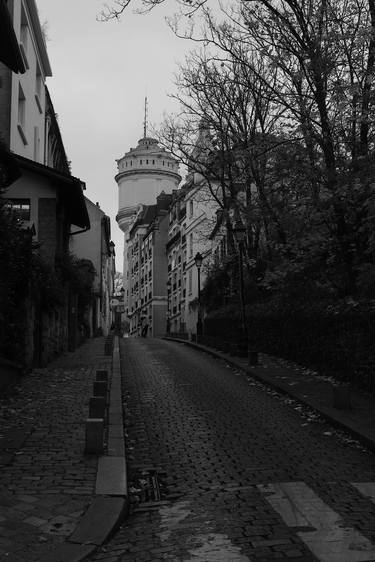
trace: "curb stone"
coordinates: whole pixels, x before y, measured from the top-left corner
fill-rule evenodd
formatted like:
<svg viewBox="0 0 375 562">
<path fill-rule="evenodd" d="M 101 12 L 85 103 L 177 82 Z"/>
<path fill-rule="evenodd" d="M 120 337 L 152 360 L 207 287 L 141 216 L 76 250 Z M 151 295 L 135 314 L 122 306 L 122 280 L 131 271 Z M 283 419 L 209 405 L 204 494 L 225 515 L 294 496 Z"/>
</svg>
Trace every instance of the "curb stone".
<svg viewBox="0 0 375 562">
<path fill-rule="evenodd" d="M 109 450 L 108 455 L 99 457 L 94 500 L 80 520 L 76 528 L 66 541 L 43 557 L 39 562 L 82 562 L 107 540 L 118 527 L 128 514 L 129 508 L 129 500 L 127 494 L 127 481 L 125 452 L 123 434 L 123 422 L 122 409 L 118 407 L 121 402 L 121 375 L 119 345 L 119 339 L 116 335 L 113 351 L 111 386 L 109 405 Z"/>
</svg>

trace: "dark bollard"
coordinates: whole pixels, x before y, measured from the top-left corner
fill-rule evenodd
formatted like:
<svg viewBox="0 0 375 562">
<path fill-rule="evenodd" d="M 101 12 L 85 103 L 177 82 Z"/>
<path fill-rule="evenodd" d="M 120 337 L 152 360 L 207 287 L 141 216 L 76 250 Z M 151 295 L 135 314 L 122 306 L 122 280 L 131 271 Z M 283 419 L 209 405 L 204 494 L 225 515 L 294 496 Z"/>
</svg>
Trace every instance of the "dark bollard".
<svg viewBox="0 0 375 562">
<path fill-rule="evenodd" d="M 249 349 L 248 352 L 248 364 L 251 366 L 255 366 L 259 364 L 258 352 L 257 351 L 253 351 Z"/>
<path fill-rule="evenodd" d="M 106 416 L 106 401 L 105 397 L 99 396 L 95 396 L 90 398 L 89 403 L 89 418 L 103 418 L 103 420 Z"/>
<path fill-rule="evenodd" d="M 108 387 L 108 383 L 105 381 L 94 381 L 93 386 L 93 396 L 96 397 L 102 397 L 106 398 L 107 397 Z"/>
<path fill-rule="evenodd" d="M 90 418 L 86 420 L 85 450 L 85 454 L 94 454 L 99 455 L 103 454 L 104 450 L 104 420 L 98 418 L 94 419 Z"/>
</svg>

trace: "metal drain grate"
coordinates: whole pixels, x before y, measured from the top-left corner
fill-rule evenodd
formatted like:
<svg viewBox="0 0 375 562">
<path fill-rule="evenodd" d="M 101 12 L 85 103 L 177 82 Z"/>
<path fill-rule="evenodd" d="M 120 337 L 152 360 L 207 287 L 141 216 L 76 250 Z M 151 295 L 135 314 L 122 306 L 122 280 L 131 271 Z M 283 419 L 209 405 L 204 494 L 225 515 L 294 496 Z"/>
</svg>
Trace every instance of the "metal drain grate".
<svg viewBox="0 0 375 562">
<path fill-rule="evenodd" d="M 166 474 L 157 470 L 159 469 L 149 468 L 137 468 L 135 471 L 134 468 L 129 476 L 129 487 L 128 487 L 130 502 L 134 509 L 143 505 L 158 504 L 163 500 L 166 494 L 166 487 L 163 481 L 163 477 Z"/>
</svg>

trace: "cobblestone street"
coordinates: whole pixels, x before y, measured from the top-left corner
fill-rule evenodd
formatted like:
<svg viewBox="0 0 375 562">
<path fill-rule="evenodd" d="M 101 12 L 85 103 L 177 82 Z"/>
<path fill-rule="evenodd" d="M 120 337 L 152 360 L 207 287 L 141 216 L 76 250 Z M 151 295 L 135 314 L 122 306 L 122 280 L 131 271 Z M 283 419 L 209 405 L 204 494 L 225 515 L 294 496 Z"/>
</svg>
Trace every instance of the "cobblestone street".
<svg viewBox="0 0 375 562">
<path fill-rule="evenodd" d="M 375 560 L 375 457 L 358 444 L 341 439 L 326 422 L 306 420 L 300 408 L 284 398 L 269 392 L 249 376 L 208 355 L 179 343 L 149 339 L 122 339 L 121 343 L 128 479 L 132 500 L 131 514 L 110 541 L 91 558 L 96 561 L 200 561 L 297 560 L 310 561 L 315 560 L 345 562 Z"/>
</svg>

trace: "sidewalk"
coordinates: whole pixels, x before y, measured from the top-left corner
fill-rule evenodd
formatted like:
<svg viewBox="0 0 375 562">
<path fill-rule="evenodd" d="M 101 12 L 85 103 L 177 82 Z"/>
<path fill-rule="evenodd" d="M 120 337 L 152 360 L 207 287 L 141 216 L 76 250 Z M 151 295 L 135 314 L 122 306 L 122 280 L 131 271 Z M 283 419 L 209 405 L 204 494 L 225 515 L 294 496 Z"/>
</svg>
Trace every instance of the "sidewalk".
<svg viewBox="0 0 375 562">
<path fill-rule="evenodd" d="M 214 349 L 205 345 L 197 344 L 184 339 L 172 338 L 165 338 L 175 341 L 200 349 L 214 356 L 224 360 L 229 364 L 246 372 L 260 382 L 265 384 L 280 393 L 284 394 L 309 407 L 334 426 L 350 434 L 352 438 L 358 441 L 371 450 L 375 452 L 375 419 L 374 396 L 354 388 L 350 388 L 350 397 L 351 407 L 340 409 L 334 406 L 335 402 L 334 395 L 335 389 L 340 385 L 334 379 L 320 375 L 312 370 L 282 359 L 259 353 L 258 366 L 249 366 L 247 358 L 239 358 Z"/>
<path fill-rule="evenodd" d="M 105 338 L 92 338 L 74 352 L 66 354 L 43 369 L 38 369 L 20 379 L 17 385 L 0 399 L 0 463 L 1 471 L 0 494 L 0 559 L 15 562 L 73 562 L 82 560 L 101 544 L 121 518 L 126 507 L 126 478 L 123 442 L 117 444 L 111 437 L 112 428 L 109 424 L 108 451 L 106 456 L 85 455 L 85 422 L 89 415 L 89 403 L 97 370 L 107 370 L 112 377 L 109 412 L 117 434 L 121 437 L 122 423 L 118 342 L 115 347 L 112 366 L 112 356 L 105 355 Z M 119 450 L 123 461 L 118 462 Z M 117 412 L 114 420 L 113 406 Z"/>
</svg>

